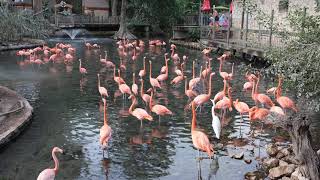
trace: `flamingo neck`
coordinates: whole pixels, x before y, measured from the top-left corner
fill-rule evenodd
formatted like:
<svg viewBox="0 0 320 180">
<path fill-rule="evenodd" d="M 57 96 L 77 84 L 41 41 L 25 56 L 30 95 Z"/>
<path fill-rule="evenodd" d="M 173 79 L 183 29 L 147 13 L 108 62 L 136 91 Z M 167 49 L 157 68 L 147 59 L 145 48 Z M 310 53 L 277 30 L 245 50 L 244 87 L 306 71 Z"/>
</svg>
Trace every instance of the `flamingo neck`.
<svg viewBox="0 0 320 180">
<path fill-rule="evenodd" d="M 220 61 L 219 71 L 221 74 L 222 70 L 222 61 Z"/>
<path fill-rule="evenodd" d="M 79 69 L 81 69 L 81 61 L 80 59 Z"/>
<path fill-rule="evenodd" d="M 135 84 L 135 74 L 133 74 L 133 84 Z"/>
<path fill-rule="evenodd" d="M 174 48 L 172 48 L 171 57 L 173 57 L 174 53 Z"/>
<path fill-rule="evenodd" d="M 187 79 L 185 79 L 185 93 L 186 93 L 188 89 L 187 86 Z"/>
<path fill-rule="evenodd" d="M 203 67 L 201 65 L 199 76 L 200 79 L 201 77 L 201 75 Z"/>
<path fill-rule="evenodd" d="M 98 74 L 98 87 L 100 88 L 101 87 L 100 84 L 100 76 Z"/>
<path fill-rule="evenodd" d="M 105 58 L 107 61 L 107 50 L 105 53 Z"/>
<path fill-rule="evenodd" d="M 106 103 L 104 101 L 104 126 L 107 126 L 107 122 L 106 109 Z"/>
<path fill-rule="evenodd" d="M 152 108 L 152 102 L 153 96 L 153 92 L 151 92 L 151 94 L 149 102 L 149 107 L 151 111 Z"/>
<path fill-rule="evenodd" d="M 191 131 L 194 131 L 196 127 L 196 117 L 195 104 L 196 103 L 192 102 L 192 120 Z"/>
<path fill-rule="evenodd" d="M 224 81 L 224 85 L 223 90 L 224 94 L 226 94 L 226 83 L 227 83 L 225 79 Z"/>
<path fill-rule="evenodd" d="M 257 82 L 255 88 L 255 94 L 258 94 L 258 87 L 260 79 L 260 77 L 258 77 Z"/>
<path fill-rule="evenodd" d="M 121 77 L 121 74 L 119 70 L 118 73 L 118 77 Z"/>
<path fill-rule="evenodd" d="M 195 65 L 194 64 L 195 62 L 193 60 L 193 68 L 192 66 L 193 70 L 193 80 L 195 77 Z"/>
<path fill-rule="evenodd" d="M 166 59 L 166 74 L 168 77 L 168 61 Z"/>
<path fill-rule="evenodd" d="M 132 113 L 134 106 L 136 102 L 136 98 L 135 97 L 131 97 L 133 98 L 132 103 L 129 109 L 129 113 Z"/>
<path fill-rule="evenodd" d="M 149 68 L 150 66 L 149 70 L 150 74 L 149 72 L 149 77 L 151 80 L 152 70 L 152 63 L 150 63 L 150 64 Z"/>
<path fill-rule="evenodd" d="M 144 71 L 146 70 L 146 66 L 145 63 L 146 65 L 145 60 L 144 58 L 143 65 L 144 69 L 143 67 Z"/>
<path fill-rule="evenodd" d="M 143 79 L 141 82 L 141 88 L 140 92 L 141 98 L 144 94 L 144 88 L 143 90 L 144 86 Z"/>
<path fill-rule="evenodd" d="M 255 101 L 255 86 L 256 82 L 254 81 L 253 80 L 253 85 L 251 95 L 253 100 L 254 99 Z"/>
<path fill-rule="evenodd" d="M 114 66 L 114 69 L 113 76 L 116 77 L 116 70 Z"/>
<path fill-rule="evenodd" d="M 210 97 L 211 96 L 211 92 L 212 88 L 211 89 L 212 83 L 212 76 L 214 75 L 210 75 L 209 82 L 209 87 L 208 96 Z"/>
<path fill-rule="evenodd" d="M 233 62 L 231 75 L 233 75 L 234 71 L 234 64 Z"/>
<path fill-rule="evenodd" d="M 53 169 L 55 173 L 56 175 L 59 169 L 59 161 L 56 156 L 54 151 L 52 151 L 52 155 L 55 165 L 54 169 Z"/>
</svg>

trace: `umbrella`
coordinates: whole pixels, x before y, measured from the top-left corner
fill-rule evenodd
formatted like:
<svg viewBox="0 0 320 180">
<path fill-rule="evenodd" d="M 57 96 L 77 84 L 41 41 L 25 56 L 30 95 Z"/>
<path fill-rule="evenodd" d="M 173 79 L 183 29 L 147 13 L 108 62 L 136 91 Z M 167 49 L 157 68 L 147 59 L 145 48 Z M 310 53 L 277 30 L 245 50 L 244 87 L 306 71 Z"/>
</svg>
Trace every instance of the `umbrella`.
<svg viewBox="0 0 320 180">
<path fill-rule="evenodd" d="M 211 7 L 210 9 L 210 0 L 204 0 L 201 8 L 202 11 L 210 11 Z"/>
<path fill-rule="evenodd" d="M 217 10 L 229 10 L 229 8 L 228 7 L 220 6 L 215 6 L 214 9 Z"/>
</svg>

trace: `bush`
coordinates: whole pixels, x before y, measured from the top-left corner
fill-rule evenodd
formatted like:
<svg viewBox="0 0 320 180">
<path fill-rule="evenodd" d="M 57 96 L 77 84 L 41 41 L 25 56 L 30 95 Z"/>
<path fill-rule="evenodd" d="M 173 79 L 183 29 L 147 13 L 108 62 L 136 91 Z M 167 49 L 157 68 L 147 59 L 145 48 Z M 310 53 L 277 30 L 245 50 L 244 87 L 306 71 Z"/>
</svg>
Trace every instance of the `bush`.
<svg viewBox="0 0 320 180">
<path fill-rule="evenodd" d="M 0 41 L 17 41 L 22 39 L 22 37 L 38 38 L 42 38 L 47 37 L 49 33 L 50 25 L 48 21 L 40 14 L 35 16 L 32 11 L 24 10 L 18 10 L 13 7 L 9 4 L 4 3 L 0 3 Z"/>
</svg>

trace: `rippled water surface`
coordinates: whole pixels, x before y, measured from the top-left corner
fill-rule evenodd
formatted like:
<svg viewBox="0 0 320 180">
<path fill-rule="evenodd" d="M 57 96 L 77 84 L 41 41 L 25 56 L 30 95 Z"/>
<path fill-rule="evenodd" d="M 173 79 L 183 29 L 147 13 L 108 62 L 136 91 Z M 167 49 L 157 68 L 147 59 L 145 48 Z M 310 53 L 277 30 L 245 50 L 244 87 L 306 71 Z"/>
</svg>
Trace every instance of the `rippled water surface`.
<svg viewBox="0 0 320 180">
<path fill-rule="evenodd" d="M 158 93 L 156 98 L 160 104 L 165 105 L 175 113 L 171 116 L 162 117 L 160 124 L 158 118 L 154 115 L 155 122 L 144 122 L 142 129 L 139 120 L 129 115 L 128 111 L 131 101 L 127 99 L 123 102 L 122 97 L 113 98 L 118 87 L 113 81 L 112 72 L 100 65 L 99 56 L 106 49 L 110 58 L 119 66 L 119 58 L 114 41 L 106 39 L 89 39 L 89 41 L 101 44 L 101 50 L 86 50 L 82 40 L 68 41 L 77 48 L 76 57 L 72 65 L 58 64 L 49 63 L 41 66 L 18 66 L 23 59 L 16 56 L 14 52 L 4 52 L 0 54 L 0 84 L 16 90 L 29 100 L 34 109 L 33 120 L 24 133 L 0 152 L 0 177 L 6 177 L 12 179 L 35 179 L 42 170 L 53 165 L 51 150 L 55 145 L 65 150 L 66 155 L 58 155 L 60 162 L 60 169 L 56 179 L 106 179 L 106 175 L 110 179 L 196 179 L 200 176 L 204 179 L 243 179 L 245 172 L 256 170 L 259 165 L 255 159 L 265 155 L 265 144 L 272 141 L 274 129 L 267 127 L 260 133 L 260 123 L 250 124 L 246 115 L 242 124 L 240 117 L 236 111 L 228 112 L 222 121 L 224 125 L 221 140 L 216 140 L 211 124 L 211 103 L 206 104 L 201 113 L 197 114 L 198 126 L 204 130 L 213 144 L 222 143 L 225 148 L 216 151 L 215 159 L 202 159 L 200 167 L 195 158 L 198 152 L 193 148 L 190 131 L 191 117 L 190 110 L 185 110 L 188 100 L 184 93 L 184 85 L 173 87 L 168 81 Z M 97 88 L 97 73 L 101 73 L 102 85 L 108 89 L 110 96 L 107 100 L 109 123 L 113 131 L 112 138 L 108 150 L 108 158 L 103 159 L 99 143 L 99 130 L 103 123 L 103 106 Z M 150 50 L 147 45 L 135 64 L 127 58 L 124 62 L 127 68 L 123 75 L 127 83 L 131 86 L 132 80 L 132 72 L 138 73 L 142 66 L 143 55 L 153 62 L 154 77 L 159 74 L 160 69 L 164 64 L 164 55 L 165 49 Z M 241 91 L 244 80 L 244 73 L 238 69 L 245 65 L 235 59 L 235 76 L 232 82 L 233 92 L 233 99 L 239 98 L 252 106 L 250 94 Z M 204 61 L 199 51 L 190 50 L 178 47 L 178 52 L 181 58 L 184 53 L 188 57 L 186 74 L 190 80 L 192 60 L 197 59 L 196 68 L 198 73 Z M 216 75 L 213 78 L 213 93 L 221 92 L 223 85 L 220 76 Z M 245 152 L 245 159 L 252 159 L 253 163 L 247 164 L 242 160 L 232 159 L 227 155 L 239 152 Z M 77 58 L 83 59 L 83 65 L 88 70 L 88 74 L 84 77 L 79 74 Z M 270 82 L 264 79 L 261 83 L 261 91 L 271 86 Z M 171 80 L 174 76 L 174 64 L 170 61 L 169 76 Z M 217 73 L 219 65 L 213 54 L 213 69 Z M 231 72 L 231 62 L 226 62 L 223 70 Z M 64 40 L 55 39 L 50 41 L 50 45 Z M 249 137 L 250 130 L 255 130 L 255 135 Z M 148 78 L 146 78 L 145 89 L 149 88 Z M 139 107 L 144 107 L 143 103 L 139 100 Z M 207 157 L 203 152 L 202 156 Z"/>
</svg>

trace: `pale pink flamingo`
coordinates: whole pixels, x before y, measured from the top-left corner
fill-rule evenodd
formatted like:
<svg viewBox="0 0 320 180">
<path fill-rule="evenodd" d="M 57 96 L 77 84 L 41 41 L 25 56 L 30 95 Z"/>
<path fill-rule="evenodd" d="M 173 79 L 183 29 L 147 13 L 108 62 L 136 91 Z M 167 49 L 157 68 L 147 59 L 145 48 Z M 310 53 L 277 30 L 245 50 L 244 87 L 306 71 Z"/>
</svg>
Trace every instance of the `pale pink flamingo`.
<svg viewBox="0 0 320 180">
<path fill-rule="evenodd" d="M 123 63 L 122 59 L 120 59 L 120 68 L 122 71 L 126 71 L 126 67 Z"/>
<path fill-rule="evenodd" d="M 210 57 L 209 62 L 206 62 L 207 66 L 207 68 L 206 69 L 202 71 L 202 77 L 205 79 L 208 77 L 212 70 L 211 69 L 211 60 L 212 60 Z"/>
<path fill-rule="evenodd" d="M 192 119 L 191 132 L 192 140 L 194 147 L 198 149 L 198 153 L 201 149 L 201 151 L 207 152 L 207 153 L 210 159 L 212 157 L 214 153 L 213 146 L 210 142 L 207 136 L 204 132 L 201 131 L 196 129 L 196 115 L 195 106 L 196 104 L 193 100 L 192 105 Z"/>
<path fill-rule="evenodd" d="M 193 62 L 193 77 L 189 82 L 189 89 L 193 89 L 194 86 L 199 82 L 200 82 L 201 79 L 202 67 L 201 65 L 199 77 L 196 78 L 195 75 L 194 64 L 194 60 Z"/>
<path fill-rule="evenodd" d="M 215 95 L 214 100 L 215 103 L 219 101 L 224 97 L 226 96 L 226 90 L 227 84 L 227 80 L 223 79 L 225 80 L 223 80 L 224 84 L 223 90 L 219 92 Z"/>
<path fill-rule="evenodd" d="M 123 96 L 123 100 L 124 99 L 126 94 L 131 95 L 132 94 L 131 91 L 130 87 L 126 84 L 117 84 L 119 85 L 119 89 Z"/>
<path fill-rule="evenodd" d="M 147 119 L 145 120 L 153 121 L 153 117 L 146 112 L 147 111 L 141 108 L 134 108 L 134 107 L 137 102 L 136 97 L 133 95 L 132 95 L 128 97 L 130 98 L 128 99 L 132 99 L 132 103 L 129 109 L 129 113 L 139 119 L 141 123 L 141 127 L 142 125 L 142 120 Z"/>
<path fill-rule="evenodd" d="M 198 106 L 200 106 L 205 103 L 208 102 L 211 96 L 212 90 L 212 76 L 216 74 L 214 72 L 210 74 L 209 83 L 209 87 L 208 94 L 201 94 L 195 97 L 193 101 Z"/>
<path fill-rule="evenodd" d="M 233 88 L 229 87 L 227 93 L 228 91 L 228 97 L 224 96 L 221 100 L 217 102 L 215 108 L 217 109 L 221 109 L 225 111 L 227 109 L 229 109 L 229 111 L 232 111 L 232 102 L 233 104 L 232 100 L 231 89 Z"/>
<path fill-rule="evenodd" d="M 63 153 L 63 150 L 57 147 L 54 147 L 52 151 L 52 156 L 55 163 L 55 167 L 53 169 L 49 168 L 42 171 L 37 178 L 37 180 L 54 180 L 56 175 L 57 175 L 59 168 L 59 161 L 57 157 L 56 158 L 56 153 Z"/>
<path fill-rule="evenodd" d="M 145 61 L 146 57 L 144 57 L 143 60 L 143 69 L 139 71 L 139 75 L 141 79 L 142 78 L 146 75 L 146 66 Z"/>
<path fill-rule="evenodd" d="M 104 151 L 107 149 L 109 140 L 111 139 L 112 134 L 112 130 L 110 126 L 109 127 L 107 118 L 106 109 L 106 99 L 102 98 L 102 99 L 104 106 L 104 124 L 100 129 L 100 137 L 99 142 L 103 151 L 103 158 L 104 156 Z"/>
<path fill-rule="evenodd" d="M 224 79 L 229 80 L 231 80 L 233 76 L 234 62 L 232 66 L 232 71 L 229 75 L 227 72 L 222 72 L 222 65 L 223 61 L 220 61 L 219 72 L 220 76 Z"/>
<path fill-rule="evenodd" d="M 101 86 L 100 83 L 100 74 L 97 74 L 98 78 L 98 90 L 102 99 L 103 95 L 105 97 L 103 98 L 109 97 L 108 92 L 106 88 Z"/>
<path fill-rule="evenodd" d="M 188 89 L 187 77 L 185 75 L 185 93 L 188 98 L 191 99 L 194 97 L 198 96 L 197 95 L 195 92 L 190 89 Z"/>
<path fill-rule="evenodd" d="M 166 65 L 165 68 L 166 66 L 165 74 L 160 74 L 156 79 L 160 82 L 166 81 L 168 78 L 168 70 L 169 72 L 168 67 L 168 63 L 169 59 L 166 59 L 166 63 L 165 61 Z"/>
<path fill-rule="evenodd" d="M 141 83 L 141 87 L 140 94 L 141 97 L 145 103 L 146 107 L 149 102 L 150 100 L 150 95 L 144 93 L 144 83 L 143 79 L 140 79 Z"/>
<path fill-rule="evenodd" d="M 153 62 L 149 61 L 150 67 L 150 72 L 149 77 L 151 86 L 155 89 L 157 87 L 161 89 L 161 88 L 160 84 L 158 80 L 154 78 L 152 78 L 152 63 Z"/>
<path fill-rule="evenodd" d="M 87 74 L 87 70 L 86 69 L 82 67 L 81 60 L 80 58 L 79 60 L 80 64 L 79 65 L 79 71 L 82 75 Z"/>
<path fill-rule="evenodd" d="M 180 74 L 176 76 L 171 82 L 171 84 L 175 85 L 182 81 L 184 78 L 184 68 L 183 67 L 184 63 L 182 63 L 181 66 L 181 73 L 178 73 Z"/>
<path fill-rule="evenodd" d="M 135 82 L 135 73 L 133 73 L 133 83 L 131 89 L 133 93 L 135 96 L 138 95 L 138 86 Z"/>
<path fill-rule="evenodd" d="M 135 47 L 133 50 L 132 60 L 134 61 L 137 60 L 136 49 Z"/>
<path fill-rule="evenodd" d="M 114 66 L 114 73 L 113 71 L 114 81 L 118 84 L 124 84 L 125 82 L 121 77 L 117 77 L 116 74 L 116 69 Z"/>
<path fill-rule="evenodd" d="M 150 110 L 155 113 L 159 116 L 159 122 L 160 120 L 160 116 L 171 115 L 172 115 L 172 112 L 166 107 L 162 105 L 157 104 L 155 105 L 152 104 L 153 95 L 153 91 L 151 91 L 151 95 L 149 103 Z"/>
<path fill-rule="evenodd" d="M 165 59 L 164 57 L 165 65 L 164 67 L 163 65 L 160 72 L 163 74 L 166 73 L 167 69 L 167 57 L 168 53 L 165 53 Z"/>
</svg>

